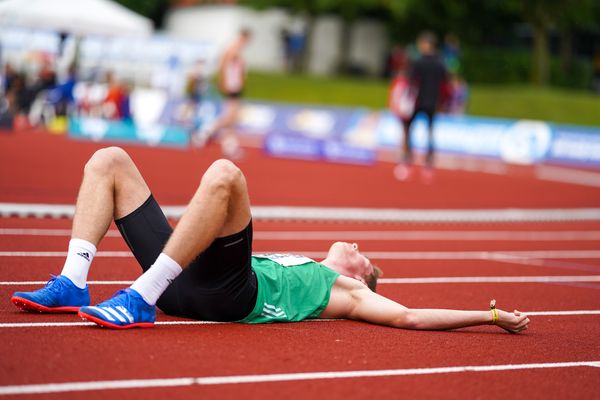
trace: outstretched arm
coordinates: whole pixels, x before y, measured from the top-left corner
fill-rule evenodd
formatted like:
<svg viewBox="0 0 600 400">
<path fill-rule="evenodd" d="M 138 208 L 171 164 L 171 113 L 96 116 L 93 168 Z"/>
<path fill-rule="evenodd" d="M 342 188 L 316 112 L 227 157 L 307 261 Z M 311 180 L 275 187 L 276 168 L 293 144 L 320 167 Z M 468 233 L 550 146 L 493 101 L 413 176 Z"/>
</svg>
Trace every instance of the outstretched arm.
<svg viewBox="0 0 600 400">
<path fill-rule="evenodd" d="M 369 290 L 366 286 L 355 280 L 341 275 L 334 285 L 328 305 L 321 315 L 322 318 L 346 318 L 399 328 L 423 330 L 446 330 L 488 324 L 492 324 L 492 313 L 488 311 L 468 311 L 441 309 L 410 309 Z M 517 333 L 526 329 L 529 321 L 526 315 L 516 311 L 512 313 L 498 310 L 499 318 L 495 324 L 512 333 Z"/>
</svg>

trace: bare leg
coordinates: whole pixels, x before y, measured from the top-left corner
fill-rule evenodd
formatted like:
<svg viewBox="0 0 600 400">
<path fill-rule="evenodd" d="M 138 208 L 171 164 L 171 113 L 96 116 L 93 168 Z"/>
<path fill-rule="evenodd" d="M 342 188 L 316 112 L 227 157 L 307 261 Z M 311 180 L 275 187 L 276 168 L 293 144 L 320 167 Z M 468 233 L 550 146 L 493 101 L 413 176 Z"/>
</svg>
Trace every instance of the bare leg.
<svg viewBox="0 0 600 400">
<path fill-rule="evenodd" d="M 118 219 L 137 209 L 150 195 L 150 190 L 132 160 L 124 150 L 116 147 L 109 147 L 97 151 L 86 164 L 84 170 L 84 175 L 78 196 L 72 231 L 72 237 L 88 241 L 97 246 L 105 234 L 113 218 Z"/>
<path fill-rule="evenodd" d="M 105 234 L 113 217 L 124 216 L 139 207 L 149 197 L 150 192 L 137 169 L 127 154 L 119 148 L 112 147 L 97 151 L 86 164 L 77 202 L 72 234 L 66 260 L 60 275 L 51 279 L 45 288 L 32 292 L 16 292 L 12 299 L 13 303 L 22 309 L 44 312 L 77 312 L 79 307 L 88 305 L 90 301 L 89 292 L 86 285 L 87 275 L 99 242 Z"/>
<path fill-rule="evenodd" d="M 185 213 L 178 224 L 166 245 L 163 252 L 183 267 L 187 266 L 193 259 L 210 245 L 216 238 L 231 235 L 244 229 L 249 223 L 251 218 L 250 205 L 245 178 L 240 170 L 231 162 L 227 160 L 217 160 L 208 168 L 203 177 L 199 187 L 191 200 Z"/>
</svg>

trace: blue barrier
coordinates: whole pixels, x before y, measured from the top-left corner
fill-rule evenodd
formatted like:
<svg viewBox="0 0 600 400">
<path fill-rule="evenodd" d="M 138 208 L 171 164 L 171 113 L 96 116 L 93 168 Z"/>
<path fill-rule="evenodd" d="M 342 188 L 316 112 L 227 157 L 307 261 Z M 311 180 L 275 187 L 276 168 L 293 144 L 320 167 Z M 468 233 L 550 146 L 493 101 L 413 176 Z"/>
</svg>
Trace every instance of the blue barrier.
<svg viewBox="0 0 600 400">
<path fill-rule="evenodd" d="M 154 125 L 147 127 L 136 126 L 132 121 L 115 121 L 97 118 L 85 117 L 69 118 L 69 136 L 78 139 L 84 138 L 96 141 L 112 141 L 128 143 L 139 143 L 154 146 L 162 146 L 182 148 L 188 147 L 189 141 L 189 131 L 181 127 Z"/>
<path fill-rule="evenodd" d="M 258 102 L 245 102 L 242 108 L 238 128 L 242 135 L 259 135 L 264 137 L 264 148 L 267 153 L 275 156 L 348 163 L 369 164 L 374 162 L 379 149 L 400 150 L 402 138 L 402 128 L 394 116 L 386 111 L 371 111 L 364 109 L 307 106 Z M 434 127 L 434 144 L 437 151 L 499 159 L 509 163 L 530 164 L 545 162 L 573 164 L 600 167 L 600 128 L 559 125 L 538 121 L 443 115 L 437 115 Z M 72 137 L 86 137 L 95 140 L 110 140 L 145 143 L 152 145 L 179 147 L 188 147 L 190 130 L 198 127 L 177 125 L 176 110 L 180 108 L 181 100 L 168 102 L 156 124 L 143 128 L 129 122 L 109 121 L 92 118 L 71 118 L 69 131 Z M 418 117 L 413 125 L 411 138 L 414 149 L 423 150 L 428 146 L 427 126 L 424 117 Z M 198 113 L 201 121 L 214 121 L 219 110 L 218 101 L 204 103 L 202 107 L 209 111 Z"/>
<path fill-rule="evenodd" d="M 265 149 L 271 155 L 311 159 L 321 159 L 338 162 L 369 163 L 374 161 L 377 148 L 399 149 L 402 142 L 402 128 L 394 116 L 386 111 L 370 111 L 362 109 L 351 109 L 295 106 L 264 103 L 250 103 L 239 126 L 240 130 L 249 133 L 266 134 Z M 588 165 L 600 167 L 600 128 L 559 125 L 538 121 L 446 115 L 441 114 L 436 117 L 434 128 L 434 144 L 437 151 L 474 156 L 490 157 L 517 164 L 532 164 L 542 162 L 553 162 Z M 411 138 L 414 149 L 425 150 L 428 144 L 427 124 L 424 117 L 416 117 Z"/>
</svg>

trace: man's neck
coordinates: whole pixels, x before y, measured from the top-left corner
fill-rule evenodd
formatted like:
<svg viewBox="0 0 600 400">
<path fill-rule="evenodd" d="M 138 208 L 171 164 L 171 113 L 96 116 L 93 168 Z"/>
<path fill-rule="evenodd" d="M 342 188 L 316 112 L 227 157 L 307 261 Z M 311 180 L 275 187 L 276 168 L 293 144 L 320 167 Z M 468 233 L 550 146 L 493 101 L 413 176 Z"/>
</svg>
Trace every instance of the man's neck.
<svg viewBox="0 0 600 400">
<path fill-rule="evenodd" d="M 333 270 L 341 274 L 342 275 L 349 276 L 348 272 L 344 266 L 332 259 L 328 258 L 324 259 L 320 263 Z"/>
</svg>

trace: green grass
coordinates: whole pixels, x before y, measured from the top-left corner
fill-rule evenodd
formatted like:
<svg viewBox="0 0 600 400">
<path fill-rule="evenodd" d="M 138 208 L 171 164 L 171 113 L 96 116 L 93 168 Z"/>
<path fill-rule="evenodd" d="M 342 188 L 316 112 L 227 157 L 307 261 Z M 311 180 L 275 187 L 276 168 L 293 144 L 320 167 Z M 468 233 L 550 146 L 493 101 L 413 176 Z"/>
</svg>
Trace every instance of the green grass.
<svg viewBox="0 0 600 400">
<path fill-rule="evenodd" d="M 595 95 L 590 92 L 569 90 L 556 88 L 541 88 L 525 85 L 471 85 L 468 111 L 469 115 L 522 119 L 533 119 L 559 123 L 600 126 L 600 95 Z M 357 107 L 365 107 L 373 109 L 387 108 L 388 82 L 383 80 L 317 77 L 298 75 L 251 73 L 248 79 L 247 97 L 252 99 L 282 102 Z"/>
</svg>

